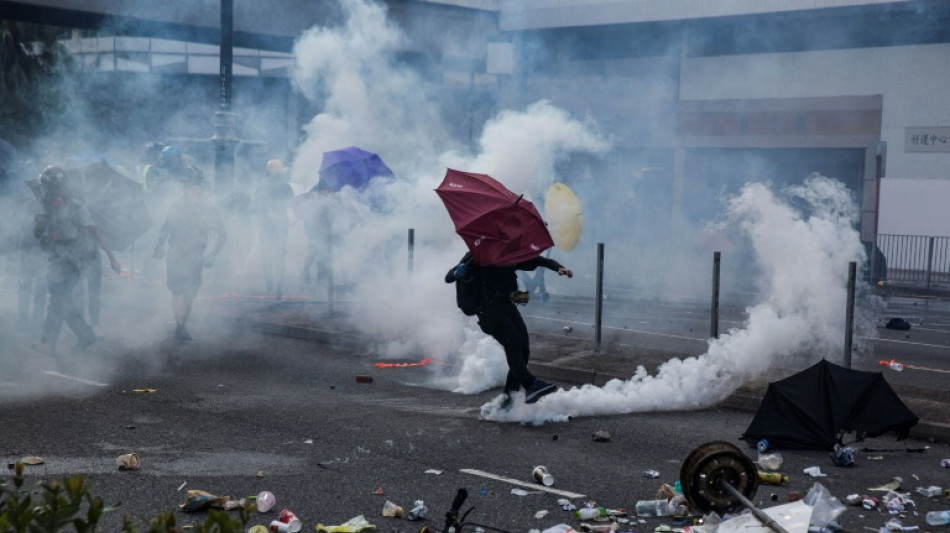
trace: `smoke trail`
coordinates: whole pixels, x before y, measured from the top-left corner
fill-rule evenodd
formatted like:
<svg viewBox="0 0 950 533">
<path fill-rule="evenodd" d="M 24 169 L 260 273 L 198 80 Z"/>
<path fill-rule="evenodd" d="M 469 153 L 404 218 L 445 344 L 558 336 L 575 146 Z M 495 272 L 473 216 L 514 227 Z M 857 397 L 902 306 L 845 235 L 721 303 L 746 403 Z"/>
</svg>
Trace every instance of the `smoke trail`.
<svg viewBox="0 0 950 533">
<path fill-rule="evenodd" d="M 476 153 L 447 144 L 446 121 L 465 121 L 472 117 L 440 116 L 434 102 L 443 102 L 446 109 L 463 108 L 447 101 L 440 79 L 430 80 L 394 60 L 392 51 L 407 38 L 387 19 L 384 6 L 354 0 L 343 5 L 346 21 L 338 28 L 312 28 L 296 44 L 295 84 L 306 96 L 323 107 L 306 128 L 307 138 L 298 149 L 293 164 L 294 179 L 310 186 L 315 178 L 324 152 L 354 145 L 379 153 L 398 178 L 393 182 L 377 181 L 361 192 L 347 187 L 333 194 L 333 230 L 337 237 L 333 255 L 333 272 L 351 287 L 342 299 L 360 303 L 351 323 L 361 331 L 378 340 L 374 351 L 382 358 L 433 358 L 445 365 L 432 365 L 436 386 L 468 394 L 501 384 L 507 371 L 500 346 L 479 331 L 474 318 L 465 317 L 455 306 L 454 287 L 443 282 L 444 274 L 464 253 L 465 247 L 434 190 L 442 180 L 447 166 L 492 175 L 520 194 L 540 194 L 555 178 L 555 163 L 575 151 L 600 152 L 608 145 L 591 126 L 543 100 L 520 110 L 508 110 L 488 121 L 478 140 Z M 415 229 L 414 267 L 410 276 L 407 269 L 406 231 Z M 376 198 L 376 207 L 365 199 Z"/>
<path fill-rule="evenodd" d="M 655 375 L 648 375 L 642 365 L 628 381 L 613 380 L 602 387 L 586 385 L 555 393 L 533 408 L 516 402 L 511 411 L 498 411 L 494 402 L 482 407 L 483 416 L 491 420 L 541 423 L 573 416 L 584 416 L 660 410 L 678 410 L 708 407 L 722 400 L 748 379 L 760 376 L 772 366 L 796 360 L 835 356 L 843 345 L 846 295 L 846 266 L 849 261 L 862 261 L 864 252 L 855 225 L 857 211 L 850 193 L 841 183 L 819 175 L 811 175 L 802 186 L 787 187 L 785 200 L 761 183 L 750 183 L 727 201 L 728 215 L 750 239 L 762 272 L 759 282 L 762 293 L 761 302 L 747 309 L 748 317 L 743 328 L 732 330 L 710 343 L 706 353 L 698 357 L 670 360 L 660 366 Z M 807 212 L 794 208 L 796 202 L 807 208 Z"/>
</svg>

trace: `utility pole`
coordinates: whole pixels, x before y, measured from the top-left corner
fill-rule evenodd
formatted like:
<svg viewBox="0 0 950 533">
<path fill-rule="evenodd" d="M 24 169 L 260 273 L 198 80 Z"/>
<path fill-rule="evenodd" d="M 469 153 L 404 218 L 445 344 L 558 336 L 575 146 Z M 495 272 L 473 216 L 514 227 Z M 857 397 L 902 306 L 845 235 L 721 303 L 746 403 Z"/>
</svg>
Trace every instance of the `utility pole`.
<svg viewBox="0 0 950 533">
<path fill-rule="evenodd" d="M 214 146 L 215 192 L 218 200 L 226 200 L 231 194 L 233 183 L 235 147 L 238 142 L 236 134 L 235 117 L 231 110 L 233 71 L 233 16 L 234 0 L 221 0 L 220 6 L 221 14 L 221 33 L 219 51 L 220 62 L 219 77 L 219 104 L 213 119 L 214 132 L 212 139 Z"/>
</svg>

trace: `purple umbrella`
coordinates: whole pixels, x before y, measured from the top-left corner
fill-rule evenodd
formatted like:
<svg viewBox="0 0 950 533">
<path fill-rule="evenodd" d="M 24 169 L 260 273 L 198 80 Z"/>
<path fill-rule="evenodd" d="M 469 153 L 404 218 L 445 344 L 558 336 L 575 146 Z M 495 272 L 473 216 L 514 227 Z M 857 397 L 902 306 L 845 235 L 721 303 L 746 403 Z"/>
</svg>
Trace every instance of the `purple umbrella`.
<svg viewBox="0 0 950 533">
<path fill-rule="evenodd" d="M 324 153 L 320 169 L 320 176 L 332 190 L 336 191 L 348 185 L 358 190 L 364 189 L 374 177 L 394 178 L 394 174 L 385 164 L 378 155 L 353 146 Z"/>
</svg>

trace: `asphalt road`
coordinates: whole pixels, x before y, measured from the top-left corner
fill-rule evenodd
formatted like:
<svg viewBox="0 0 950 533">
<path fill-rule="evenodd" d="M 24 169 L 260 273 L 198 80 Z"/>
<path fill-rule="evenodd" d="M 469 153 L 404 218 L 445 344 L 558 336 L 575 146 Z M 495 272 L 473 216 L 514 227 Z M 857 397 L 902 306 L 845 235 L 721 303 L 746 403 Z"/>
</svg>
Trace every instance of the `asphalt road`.
<svg viewBox="0 0 950 533">
<path fill-rule="evenodd" d="M 574 492 L 608 507 L 632 510 L 639 499 L 651 499 L 662 482 L 674 484 L 685 456 L 703 442 L 723 440 L 734 443 L 751 420 L 751 413 L 719 409 L 587 418 L 535 427 L 479 420 L 479 407 L 498 393 L 496 389 L 472 397 L 428 387 L 429 368 L 375 369 L 373 353 L 353 353 L 303 341 L 236 331 L 214 333 L 197 326 L 195 343 L 185 346 L 128 337 L 101 342 L 95 354 L 105 367 L 74 356 L 53 360 L 25 355 L 17 365 L 7 365 L 0 383 L 0 452 L 7 463 L 29 455 L 43 457 L 45 464 L 27 468 L 30 484 L 80 473 L 90 481 L 93 493 L 123 506 L 107 516 L 103 531 L 116 530 L 124 514 L 144 519 L 178 507 L 189 488 L 237 498 L 269 490 L 277 495 L 277 509 L 290 508 L 304 521 L 304 531 L 312 531 L 316 524 L 335 525 L 362 514 L 382 532 L 414 532 L 422 524 L 380 516 L 387 499 L 408 509 L 414 500 L 423 499 L 431 511 L 427 523 L 439 526 L 457 488 L 467 487 L 475 509 L 469 519 L 510 531 L 540 530 L 562 522 L 579 525 L 555 503 L 561 496 L 547 493 L 518 496 L 510 492 L 516 485 L 460 472 L 471 468 L 530 483 L 533 466 L 545 464 L 556 479 L 553 489 Z M 950 456 L 950 446 L 916 441 L 897 442 L 888 437 L 866 442 L 866 446 L 897 451 L 858 452 L 856 467 L 836 468 L 825 452 L 781 451 L 791 482 L 783 487 L 761 486 L 754 499 L 765 507 L 785 501 L 789 490 L 806 491 L 817 480 L 802 474 L 804 468 L 817 465 L 829 476 L 819 479 L 836 497 L 861 492 L 901 475 L 909 492 L 918 486 L 950 486 L 950 469 L 939 468 L 939 459 Z M 839 520 L 850 531 L 881 527 L 890 516 L 850 506 Z M 948 499 L 928 500 L 918 497 L 919 510 L 904 513 L 904 525 L 922 525 L 925 511 L 950 508 Z M 140 471 L 117 471 L 115 457 L 134 450 L 142 458 Z M 6 351 L 23 350 L 24 340 L 8 329 L 6 316 L 0 325 Z M 672 520 L 655 518 L 623 526 L 621 530 L 649 531 Z M 206 514 L 175 511 L 184 525 L 205 519 Z M 610 433 L 610 442 L 594 442 L 590 436 L 600 429 Z M 643 477 L 645 468 L 660 471 L 659 480 Z M 357 374 L 373 375 L 373 383 L 357 383 Z M 259 515 L 254 523 L 268 524 L 272 515 Z M 927 448 L 923 453 L 908 453 L 907 448 Z"/>
</svg>

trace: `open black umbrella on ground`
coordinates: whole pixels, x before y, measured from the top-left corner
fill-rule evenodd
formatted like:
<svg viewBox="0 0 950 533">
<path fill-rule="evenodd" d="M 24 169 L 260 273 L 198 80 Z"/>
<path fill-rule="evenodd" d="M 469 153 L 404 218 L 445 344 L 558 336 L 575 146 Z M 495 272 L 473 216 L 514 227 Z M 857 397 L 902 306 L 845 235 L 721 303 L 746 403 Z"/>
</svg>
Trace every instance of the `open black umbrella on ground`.
<svg viewBox="0 0 950 533">
<path fill-rule="evenodd" d="M 878 436 L 891 431 L 897 432 L 897 439 L 906 438 L 918 419 L 906 406 L 889 385 L 881 373 L 853 370 L 823 360 L 818 363 L 790 377 L 771 383 L 753 420 L 741 438 L 752 446 L 762 438 L 778 448 L 793 448 L 831 451 L 843 434 L 854 432 L 856 440 Z"/>
</svg>

